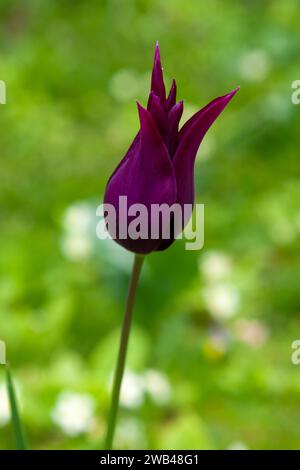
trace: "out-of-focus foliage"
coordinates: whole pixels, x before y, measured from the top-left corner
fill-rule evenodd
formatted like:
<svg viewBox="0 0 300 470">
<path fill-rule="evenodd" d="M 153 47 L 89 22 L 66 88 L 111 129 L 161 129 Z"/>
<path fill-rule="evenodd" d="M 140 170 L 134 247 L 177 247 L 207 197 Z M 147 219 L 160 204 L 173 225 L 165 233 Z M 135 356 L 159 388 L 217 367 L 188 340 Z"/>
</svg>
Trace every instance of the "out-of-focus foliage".
<svg viewBox="0 0 300 470">
<path fill-rule="evenodd" d="M 0 105 L 0 189 L 1 219 L 0 242 L 0 339 L 6 342 L 7 356 L 13 369 L 31 448 L 101 448 L 109 399 L 109 385 L 114 364 L 132 256 L 110 241 L 100 242 L 95 237 L 95 207 L 101 202 L 106 181 L 129 145 L 138 127 L 135 99 L 145 103 L 155 42 L 159 38 L 167 82 L 176 76 L 180 98 L 186 99 L 186 116 L 215 97 L 241 85 L 239 93 L 209 133 L 198 154 L 196 173 L 198 201 L 205 203 L 205 248 L 199 252 L 185 251 L 181 241 L 165 252 L 151 255 L 145 263 L 134 318 L 116 445 L 123 448 L 300 448 L 300 366 L 291 365 L 291 342 L 300 336 L 299 244 L 300 224 L 299 146 L 300 108 L 291 104 L 291 82 L 299 78 L 300 7 L 298 0 L 249 1 L 147 0 L 107 1 L 3 0 L 0 5 L 0 79 L 7 83 L 7 105 Z M 14 448 L 14 444 L 3 384 L 5 371 L 0 369 L 0 448 Z"/>
</svg>

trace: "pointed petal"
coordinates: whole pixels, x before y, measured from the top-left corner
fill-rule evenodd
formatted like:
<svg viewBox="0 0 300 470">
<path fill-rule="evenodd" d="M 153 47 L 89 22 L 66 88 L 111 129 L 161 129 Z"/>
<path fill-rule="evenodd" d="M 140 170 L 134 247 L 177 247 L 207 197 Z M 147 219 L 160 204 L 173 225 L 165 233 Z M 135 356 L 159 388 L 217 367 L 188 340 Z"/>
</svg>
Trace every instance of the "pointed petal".
<svg viewBox="0 0 300 470">
<path fill-rule="evenodd" d="M 241 87 L 238 87 L 228 94 L 217 98 L 213 100 L 200 110 L 191 117 L 183 126 L 180 131 L 180 140 L 183 140 L 184 137 L 187 132 L 194 123 L 199 119 L 200 119 L 203 114 L 207 112 L 207 110 L 216 105 L 217 107 L 221 100 L 228 98 L 230 100 L 236 93 L 239 89 Z"/>
<path fill-rule="evenodd" d="M 167 112 L 175 105 L 176 101 L 177 90 L 176 81 L 173 79 L 170 91 L 168 97 L 166 101 L 165 108 Z"/>
<path fill-rule="evenodd" d="M 124 162 L 114 174 L 110 180 L 106 189 L 104 202 L 111 204 L 115 207 L 117 215 L 117 221 L 119 216 L 119 196 L 127 196 L 127 206 L 138 203 L 145 205 L 148 211 L 148 223 L 149 235 L 151 232 L 151 205 L 165 203 L 172 206 L 176 199 L 176 180 L 173 166 L 166 147 L 149 111 L 148 111 L 138 104 L 138 108 L 141 128 L 139 140 L 134 149 L 134 153 L 128 158 Z M 161 241 L 156 239 L 151 240 L 150 235 L 148 239 L 141 239 L 135 240 L 128 238 L 115 240 L 127 249 L 136 253 L 148 253 L 154 250 Z"/>
<path fill-rule="evenodd" d="M 165 138 L 166 133 L 167 129 L 167 116 L 163 108 L 160 100 L 158 96 L 154 94 L 155 93 L 151 91 L 149 97 L 148 104 L 147 108 L 151 115 L 159 131 L 163 138 Z"/>
<path fill-rule="evenodd" d="M 169 151 L 170 156 L 172 159 L 174 155 L 178 144 L 178 128 L 179 124 L 183 111 L 183 101 L 179 101 L 175 106 L 174 105 L 168 114 L 168 133 L 167 144 Z"/>
<path fill-rule="evenodd" d="M 160 99 L 163 105 L 165 103 L 166 97 L 165 87 L 163 77 L 163 73 L 161 64 L 159 46 L 157 41 L 156 45 L 152 72 L 151 83 L 151 91 L 153 91 Z"/>
<path fill-rule="evenodd" d="M 177 182 L 177 201 L 181 204 L 194 204 L 194 162 L 200 144 L 207 131 L 213 123 L 230 101 L 238 90 L 236 89 L 230 93 L 214 100 L 193 116 L 183 127 L 179 133 L 179 143 L 173 161 Z"/>
</svg>

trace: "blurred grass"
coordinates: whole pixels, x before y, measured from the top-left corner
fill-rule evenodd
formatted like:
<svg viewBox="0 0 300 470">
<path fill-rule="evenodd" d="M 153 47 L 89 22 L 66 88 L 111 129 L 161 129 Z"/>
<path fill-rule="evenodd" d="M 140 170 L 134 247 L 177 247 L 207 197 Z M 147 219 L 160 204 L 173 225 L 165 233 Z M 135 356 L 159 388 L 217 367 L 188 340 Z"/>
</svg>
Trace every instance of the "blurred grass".
<svg viewBox="0 0 300 470">
<path fill-rule="evenodd" d="M 10 406 L 10 413 L 14 435 L 16 443 L 16 450 L 25 450 L 28 448 L 24 432 L 18 404 L 12 377 L 9 366 L 6 366 L 6 374 L 7 394 L 9 398 Z"/>
<path fill-rule="evenodd" d="M 145 265 L 135 315 L 135 327 L 131 338 L 128 368 L 135 374 L 128 382 L 122 408 L 117 441 L 118 447 L 181 448 L 299 448 L 299 370 L 290 363 L 291 343 L 299 334 L 300 204 L 298 146 L 300 111 L 290 100 L 292 80 L 298 79 L 299 2 L 295 0 L 221 2 L 128 0 L 78 1 L 29 0 L 25 3 L 3 0 L 0 4 L 0 78 L 7 84 L 7 104 L 0 107 L 0 207 L 1 211 L 0 304 L 0 339 L 7 343 L 7 355 L 19 379 L 22 413 L 32 448 L 99 448 L 104 431 L 109 397 L 109 386 L 132 257 L 108 241 L 105 246 L 96 240 L 94 209 L 101 201 L 107 179 L 129 145 L 138 127 L 135 98 L 145 104 L 155 41 L 159 39 L 167 84 L 176 76 L 180 99 L 184 98 L 188 115 L 211 99 L 241 85 L 241 91 L 209 133 L 199 153 L 196 169 L 197 198 L 206 205 L 205 246 L 203 252 L 186 252 L 181 241 L 165 252 L 151 255 Z M 0 448 L 14 448 L 5 397 L 0 404 Z M 160 373 L 145 387 L 145 371 L 155 370 Z M 163 382 L 171 391 L 162 395 Z M 5 383 L 4 369 L 0 381 Z"/>
</svg>

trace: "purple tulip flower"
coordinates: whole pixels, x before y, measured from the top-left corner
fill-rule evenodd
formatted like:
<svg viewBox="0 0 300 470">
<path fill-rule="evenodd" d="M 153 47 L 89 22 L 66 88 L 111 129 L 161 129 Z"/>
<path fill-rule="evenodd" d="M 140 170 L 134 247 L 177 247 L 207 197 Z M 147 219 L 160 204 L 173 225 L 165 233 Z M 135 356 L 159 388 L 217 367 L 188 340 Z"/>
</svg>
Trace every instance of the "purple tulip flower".
<svg viewBox="0 0 300 470">
<path fill-rule="evenodd" d="M 215 99 L 195 114 L 179 129 L 179 124 L 183 111 L 183 101 L 176 102 L 176 83 L 174 79 L 168 97 L 166 95 L 160 58 L 159 48 L 157 43 L 155 51 L 151 82 L 151 89 L 148 102 L 147 109 L 137 103 L 140 123 L 140 129 L 125 156 L 114 171 L 107 184 L 104 199 L 104 204 L 111 204 L 116 210 L 117 220 L 120 215 L 119 196 L 127 196 L 127 203 L 128 207 L 133 204 L 144 204 L 150 212 L 152 204 L 166 204 L 171 207 L 175 202 L 181 206 L 194 204 L 194 164 L 198 149 L 207 131 L 216 119 L 228 104 L 239 88 L 225 95 Z M 153 239 L 150 235 L 147 239 L 139 238 L 133 240 L 130 236 L 120 237 L 118 225 L 115 234 L 111 234 L 118 243 L 127 249 L 135 253 L 144 254 L 165 249 L 174 241 L 174 229 L 169 239 L 161 237 Z M 188 219 L 184 218 L 183 225 L 186 225 Z M 149 227 L 151 222 L 149 217 Z"/>
</svg>

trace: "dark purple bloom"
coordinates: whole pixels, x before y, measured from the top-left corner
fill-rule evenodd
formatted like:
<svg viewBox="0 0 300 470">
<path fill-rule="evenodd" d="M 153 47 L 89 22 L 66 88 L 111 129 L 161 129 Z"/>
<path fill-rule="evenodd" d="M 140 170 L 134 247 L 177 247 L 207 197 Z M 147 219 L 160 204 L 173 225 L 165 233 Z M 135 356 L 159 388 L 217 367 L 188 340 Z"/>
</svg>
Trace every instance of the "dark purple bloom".
<svg viewBox="0 0 300 470">
<path fill-rule="evenodd" d="M 236 93 L 238 88 L 228 94 L 215 99 L 191 117 L 182 127 L 178 129 L 183 110 L 183 101 L 176 102 L 176 83 L 174 79 L 168 97 L 166 94 L 160 58 L 159 48 L 157 43 L 155 51 L 151 82 L 151 89 L 146 109 L 137 103 L 140 123 L 140 129 L 128 151 L 113 173 L 108 182 L 105 193 L 104 203 L 113 205 L 119 217 L 119 196 L 127 196 L 127 203 L 128 207 L 133 204 L 144 204 L 150 212 L 152 204 L 166 204 L 171 207 L 175 202 L 181 205 L 194 204 L 194 164 L 197 152 L 203 138 L 210 127 Z M 119 237 L 118 226 L 116 232 L 113 236 L 120 245 L 133 252 L 144 254 L 165 249 L 174 241 L 174 231 L 168 240 L 161 237 L 154 239 L 150 236 L 146 239 L 141 238 L 133 239 L 129 236 L 125 238 Z M 187 222 L 185 218 L 183 225 Z M 149 217 L 149 227 L 151 222 Z"/>
</svg>

